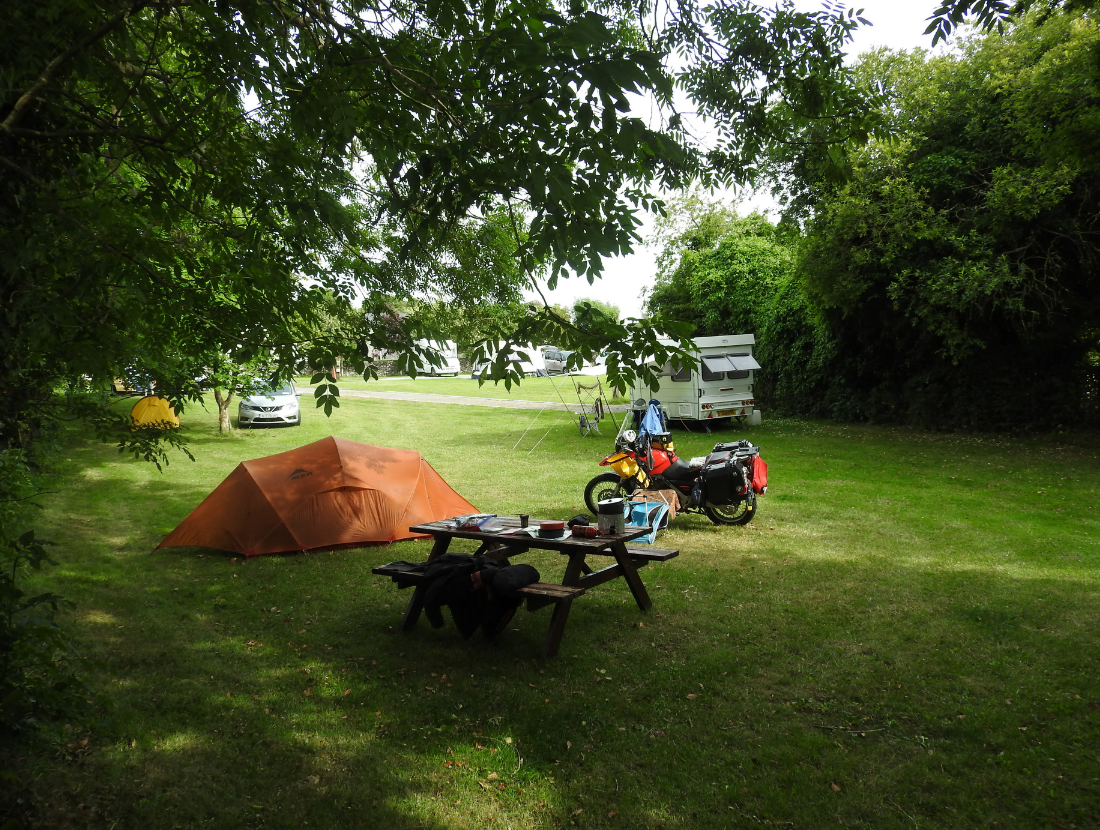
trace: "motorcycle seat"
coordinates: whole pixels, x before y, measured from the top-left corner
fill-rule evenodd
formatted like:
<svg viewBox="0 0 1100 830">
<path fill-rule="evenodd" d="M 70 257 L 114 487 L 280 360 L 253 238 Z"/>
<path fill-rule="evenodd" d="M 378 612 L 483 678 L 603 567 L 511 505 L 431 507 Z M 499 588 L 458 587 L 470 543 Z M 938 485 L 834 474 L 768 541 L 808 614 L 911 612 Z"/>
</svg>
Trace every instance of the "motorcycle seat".
<svg viewBox="0 0 1100 830">
<path fill-rule="evenodd" d="M 662 474 L 666 479 L 674 480 L 694 477 L 698 469 L 678 458 L 664 470 Z"/>
</svg>

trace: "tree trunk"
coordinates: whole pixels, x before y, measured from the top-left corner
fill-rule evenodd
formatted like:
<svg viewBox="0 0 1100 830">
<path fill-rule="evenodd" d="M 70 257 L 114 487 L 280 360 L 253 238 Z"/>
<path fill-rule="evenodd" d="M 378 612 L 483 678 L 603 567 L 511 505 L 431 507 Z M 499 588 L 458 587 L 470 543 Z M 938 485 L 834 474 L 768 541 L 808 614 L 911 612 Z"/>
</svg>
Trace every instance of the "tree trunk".
<svg viewBox="0 0 1100 830">
<path fill-rule="evenodd" d="M 224 390 L 215 387 L 214 392 L 215 399 L 218 405 L 219 413 L 219 434 L 228 434 L 231 430 L 231 423 L 229 413 L 229 406 L 233 396 L 233 392 Z"/>
</svg>

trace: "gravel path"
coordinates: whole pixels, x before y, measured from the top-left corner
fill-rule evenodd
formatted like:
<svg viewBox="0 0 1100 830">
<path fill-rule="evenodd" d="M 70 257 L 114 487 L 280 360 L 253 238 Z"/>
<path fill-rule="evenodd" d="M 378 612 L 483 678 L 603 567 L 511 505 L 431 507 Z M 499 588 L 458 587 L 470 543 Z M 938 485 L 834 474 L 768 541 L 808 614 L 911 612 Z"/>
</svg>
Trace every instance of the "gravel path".
<svg viewBox="0 0 1100 830">
<path fill-rule="evenodd" d="M 510 399 L 500 399 L 446 395 L 410 392 L 357 390 L 341 389 L 340 396 L 347 398 L 367 398 L 397 400 L 443 404 L 515 409 L 542 410 L 562 410 L 576 413 L 580 408 L 579 403 L 547 402 Z M 629 411 L 629 405 L 611 405 L 610 411 L 620 413 Z"/>
</svg>

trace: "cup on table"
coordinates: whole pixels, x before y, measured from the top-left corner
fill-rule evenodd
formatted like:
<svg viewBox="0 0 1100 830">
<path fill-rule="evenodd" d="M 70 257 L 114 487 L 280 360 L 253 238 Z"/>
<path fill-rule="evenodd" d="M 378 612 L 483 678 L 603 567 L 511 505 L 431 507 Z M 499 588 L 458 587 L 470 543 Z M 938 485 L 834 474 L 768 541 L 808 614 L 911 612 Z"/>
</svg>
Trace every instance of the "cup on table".
<svg viewBox="0 0 1100 830">
<path fill-rule="evenodd" d="M 520 514 L 518 518 L 519 518 L 520 527 L 525 528 L 529 526 L 529 514 Z"/>
</svg>

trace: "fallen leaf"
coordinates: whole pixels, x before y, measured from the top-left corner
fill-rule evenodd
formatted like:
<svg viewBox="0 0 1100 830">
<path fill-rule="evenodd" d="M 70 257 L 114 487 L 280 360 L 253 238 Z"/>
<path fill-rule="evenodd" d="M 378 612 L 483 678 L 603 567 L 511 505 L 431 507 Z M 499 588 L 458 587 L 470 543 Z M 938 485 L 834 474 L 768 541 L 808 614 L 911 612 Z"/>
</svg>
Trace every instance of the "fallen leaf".
<svg viewBox="0 0 1100 830">
<path fill-rule="evenodd" d="M 584 812 L 583 808 L 578 808 L 569 814 L 572 818 L 576 818 Z"/>
<path fill-rule="evenodd" d="M 618 810 L 610 810 L 607 814 L 608 817 L 611 818 L 618 814 Z"/>
<path fill-rule="evenodd" d="M 835 792 L 839 792 L 842 788 L 834 782 L 831 782 L 830 785 L 831 790 Z"/>
<path fill-rule="evenodd" d="M 567 741 L 566 743 L 567 749 L 571 749 L 572 745 L 571 741 Z"/>
<path fill-rule="evenodd" d="M 687 695 L 687 699 L 691 700 L 695 700 L 697 697 L 697 695 L 693 693 Z"/>
<path fill-rule="evenodd" d="M 350 689 L 346 689 L 344 693 L 343 693 L 345 696 L 349 694 L 351 690 Z"/>
<path fill-rule="evenodd" d="M 500 777 L 499 776 L 496 772 L 490 772 L 487 776 L 487 780 L 494 780 Z"/>
<path fill-rule="evenodd" d="M 307 688 L 303 693 L 303 695 L 307 696 L 311 696 L 312 692 L 312 688 Z"/>
</svg>

